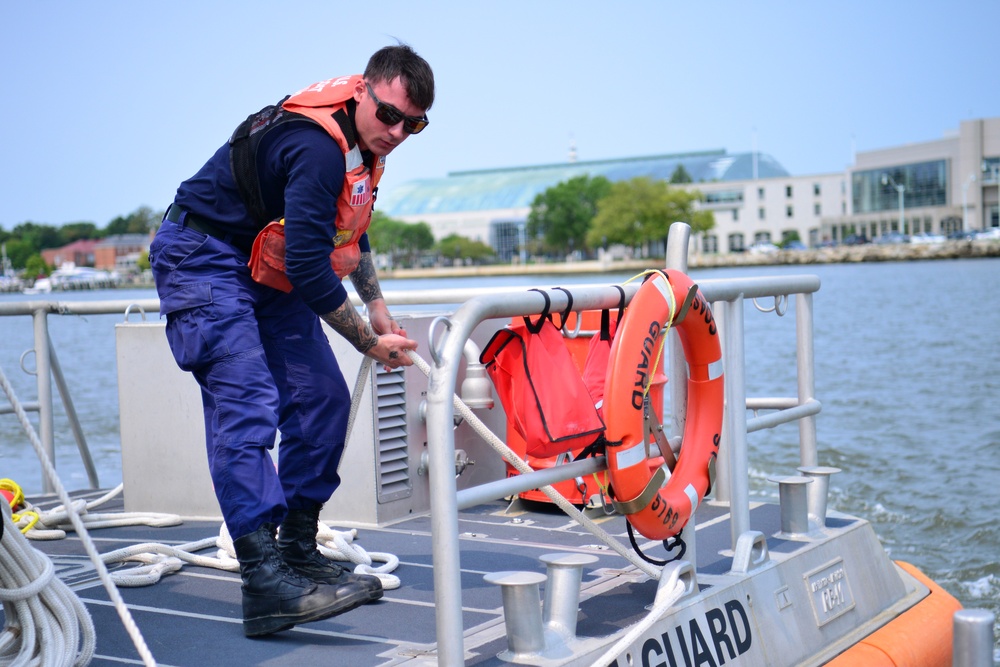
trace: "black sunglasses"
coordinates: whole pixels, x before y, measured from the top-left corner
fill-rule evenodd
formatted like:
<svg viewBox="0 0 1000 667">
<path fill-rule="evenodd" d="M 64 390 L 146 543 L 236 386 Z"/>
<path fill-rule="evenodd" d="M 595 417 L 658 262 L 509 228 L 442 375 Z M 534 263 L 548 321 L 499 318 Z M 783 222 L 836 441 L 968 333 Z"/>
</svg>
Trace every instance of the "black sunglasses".
<svg viewBox="0 0 1000 667">
<path fill-rule="evenodd" d="M 376 118 L 381 122 L 389 126 L 394 126 L 402 121 L 404 131 L 409 134 L 416 134 L 420 132 L 428 125 L 429 121 L 426 115 L 421 117 L 410 116 L 406 115 L 395 107 L 378 99 L 371 86 L 370 83 L 366 82 L 368 92 L 377 106 L 375 113 Z"/>
</svg>

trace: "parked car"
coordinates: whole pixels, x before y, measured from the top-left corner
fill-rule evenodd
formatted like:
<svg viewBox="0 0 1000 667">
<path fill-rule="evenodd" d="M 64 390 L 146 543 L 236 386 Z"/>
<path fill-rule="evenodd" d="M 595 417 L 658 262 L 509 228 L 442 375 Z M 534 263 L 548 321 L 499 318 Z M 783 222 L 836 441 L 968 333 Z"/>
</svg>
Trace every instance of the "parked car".
<svg viewBox="0 0 1000 667">
<path fill-rule="evenodd" d="M 792 240 L 782 244 L 782 249 L 787 250 L 806 250 L 807 248 L 805 244 L 798 240 Z"/>
<path fill-rule="evenodd" d="M 980 232 L 977 236 L 978 239 L 1000 239 L 1000 227 L 992 227 Z"/>
<path fill-rule="evenodd" d="M 764 241 L 760 241 L 753 244 L 747 249 L 750 254 L 772 254 L 778 252 L 779 248 L 772 243 Z"/>
<path fill-rule="evenodd" d="M 843 240 L 843 245 L 860 245 L 867 244 L 870 242 L 864 234 L 852 234 L 847 236 Z"/>
<path fill-rule="evenodd" d="M 911 238 L 907 235 L 904 235 L 897 232 L 892 232 L 876 238 L 873 242 L 877 244 L 892 244 L 909 243 Z"/>
<path fill-rule="evenodd" d="M 910 240 L 911 244 L 916 244 L 933 245 L 943 243 L 947 240 L 944 235 L 936 234 L 928 234 L 924 233 L 912 236 Z"/>
<path fill-rule="evenodd" d="M 972 240 L 978 237 L 980 232 L 977 230 L 963 230 L 953 232 L 947 235 L 947 240 Z"/>
</svg>

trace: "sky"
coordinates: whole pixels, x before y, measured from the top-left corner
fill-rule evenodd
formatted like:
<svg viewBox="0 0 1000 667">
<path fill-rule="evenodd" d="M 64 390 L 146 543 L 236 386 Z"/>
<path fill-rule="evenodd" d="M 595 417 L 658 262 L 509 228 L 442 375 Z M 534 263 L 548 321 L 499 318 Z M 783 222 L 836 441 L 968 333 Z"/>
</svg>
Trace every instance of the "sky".
<svg viewBox="0 0 1000 667">
<path fill-rule="evenodd" d="M 82 221 L 101 226 L 142 206 L 165 210 L 181 181 L 194 174 L 246 116 L 313 82 L 362 71 L 375 50 L 401 40 L 416 49 L 434 68 L 437 92 L 427 129 L 391 153 L 380 188 L 457 171 L 562 163 L 574 144 L 580 162 L 708 150 L 768 152 L 794 176 L 844 171 L 858 152 L 939 139 L 955 131 L 963 120 L 1000 116 L 1000 0 L 909 1 L 640 1 L 536 0 L 352 3 L 333 0 L 242 1 L 37 0 L 0 4 L 0 229 L 30 221 L 54 226 Z"/>
</svg>

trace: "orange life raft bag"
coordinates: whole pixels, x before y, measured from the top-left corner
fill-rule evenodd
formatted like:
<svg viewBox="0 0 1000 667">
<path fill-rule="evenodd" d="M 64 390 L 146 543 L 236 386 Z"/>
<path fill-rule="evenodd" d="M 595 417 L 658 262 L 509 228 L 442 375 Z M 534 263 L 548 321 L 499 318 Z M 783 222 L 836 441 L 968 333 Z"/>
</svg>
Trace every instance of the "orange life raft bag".
<svg viewBox="0 0 1000 667">
<path fill-rule="evenodd" d="M 544 458 L 583 448 L 595 442 L 605 429 L 604 423 L 559 330 L 553 323 L 549 308 L 549 297 L 543 290 L 535 290 L 543 294 L 546 303 L 544 311 L 534 323 L 527 317 L 496 332 L 480 356 L 480 362 L 484 364 L 508 417 L 508 421 L 525 441 L 527 455 Z M 563 318 L 571 311 L 572 297 Z"/>
</svg>

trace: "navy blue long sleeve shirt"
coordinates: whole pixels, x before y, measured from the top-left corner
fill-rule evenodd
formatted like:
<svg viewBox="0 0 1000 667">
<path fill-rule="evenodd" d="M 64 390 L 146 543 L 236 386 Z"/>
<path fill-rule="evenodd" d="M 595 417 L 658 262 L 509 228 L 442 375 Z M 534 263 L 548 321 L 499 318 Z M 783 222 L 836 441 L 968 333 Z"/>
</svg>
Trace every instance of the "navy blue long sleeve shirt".
<svg viewBox="0 0 1000 667">
<path fill-rule="evenodd" d="M 345 175 L 345 157 L 336 142 L 319 126 L 306 123 L 286 123 L 268 132 L 259 146 L 256 165 L 264 203 L 272 219 L 285 218 L 286 253 L 286 272 L 294 290 L 315 313 L 322 314 L 336 310 L 347 298 L 347 290 L 330 266 L 329 256 L 333 249 L 332 239 L 335 234 L 336 202 L 342 188 Z M 195 175 L 181 184 L 175 197 L 175 203 L 187 211 L 210 221 L 222 230 L 239 235 L 256 236 L 257 226 L 247 211 L 232 176 L 228 143 L 222 146 Z M 368 237 L 364 234 L 359 244 L 362 252 L 370 252 Z"/>
</svg>

